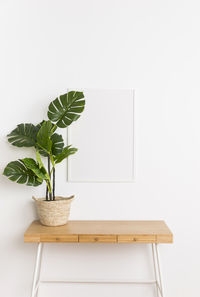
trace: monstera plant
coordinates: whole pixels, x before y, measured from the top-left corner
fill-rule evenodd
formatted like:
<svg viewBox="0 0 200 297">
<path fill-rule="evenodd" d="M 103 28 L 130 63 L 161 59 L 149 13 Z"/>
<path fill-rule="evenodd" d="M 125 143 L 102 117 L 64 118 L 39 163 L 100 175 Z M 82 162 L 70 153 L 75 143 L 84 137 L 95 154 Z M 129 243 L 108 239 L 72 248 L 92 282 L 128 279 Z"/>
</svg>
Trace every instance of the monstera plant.
<svg viewBox="0 0 200 297">
<path fill-rule="evenodd" d="M 79 118 L 84 109 L 85 105 L 84 95 L 83 92 L 71 91 L 60 96 L 51 102 L 48 108 L 47 117 L 48 115 L 48 120 L 44 120 L 36 125 L 30 123 L 20 124 L 8 135 L 8 142 L 14 146 L 21 147 L 33 147 L 35 151 L 35 158 L 24 158 L 8 163 L 4 170 L 3 174 L 8 177 L 12 181 L 14 181 L 20 184 L 24 184 L 35 187 L 41 185 L 44 181 L 46 184 L 46 194 L 45 199 L 42 198 L 37 200 L 39 206 L 42 203 L 44 209 L 44 202 L 51 201 L 58 202 L 57 209 L 61 201 L 66 202 L 69 198 L 56 197 L 55 192 L 55 181 L 56 165 L 73 154 L 77 152 L 77 148 L 70 146 L 72 145 L 64 146 L 63 136 L 57 133 L 58 128 L 66 128 Z M 47 169 L 44 164 L 45 157 L 47 160 Z M 50 212 L 49 205 L 47 210 Z"/>
</svg>

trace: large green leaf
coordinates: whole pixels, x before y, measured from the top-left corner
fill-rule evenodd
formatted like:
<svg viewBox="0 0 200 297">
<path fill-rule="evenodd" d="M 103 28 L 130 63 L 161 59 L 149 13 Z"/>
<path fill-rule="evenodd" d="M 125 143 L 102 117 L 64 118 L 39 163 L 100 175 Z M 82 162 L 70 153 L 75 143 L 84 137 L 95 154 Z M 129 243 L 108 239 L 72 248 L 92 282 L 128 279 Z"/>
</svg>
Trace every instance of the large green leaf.
<svg viewBox="0 0 200 297">
<path fill-rule="evenodd" d="M 45 122 L 47 121 L 43 120 L 38 124 L 36 125 L 37 133 L 39 131 L 42 126 L 44 122 Z M 53 132 L 57 129 L 57 125 L 52 123 L 52 126 Z"/>
<path fill-rule="evenodd" d="M 37 133 L 40 129 L 42 125 L 45 121 L 46 120 L 42 120 L 39 124 L 36 125 L 37 131 Z"/>
<path fill-rule="evenodd" d="M 52 155 L 56 155 L 62 152 L 64 145 L 64 143 L 62 135 L 60 135 L 56 133 L 54 133 L 51 137 L 52 145 L 51 149 L 51 153 Z M 40 146 L 36 144 L 36 149 L 39 151 L 40 155 L 45 156 L 43 157 L 48 157 L 49 153 L 48 153 L 42 149 L 41 148 Z"/>
<path fill-rule="evenodd" d="M 44 167 L 45 169 L 45 167 L 42 161 L 40 154 L 38 150 L 36 150 L 36 157 L 38 164 L 39 168 L 40 168 Z"/>
<path fill-rule="evenodd" d="M 81 113 L 83 112 L 85 105 L 85 100 L 81 100 L 85 97 L 84 96 L 83 92 L 81 92 L 71 91 L 61 96 L 50 103 L 48 113 L 48 117 L 51 121 L 56 122 L 56 125 L 61 128 L 64 128 L 68 126 L 74 121 L 75 121 L 79 118 Z"/>
<path fill-rule="evenodd" d="M 60 135 L 56 133 L 55 133 L 51 136 L 52 146 L 52 154 L 55 156 L 61 153 L 63 149 L 64 145 L 64 143 L 62 135 Z"/>
<path fill-rule="evenodd" d="M 37 177 L 43 180 L 45 180 L 49 179 L 48 176 L 48 175 L 44 167 L 42 166 L 41 168 L 40 164 L 37 163 L 34 159 L 30 158 L 25 158 L 21 160 L 27 168 L 34 172 Z"/>
<path fill-rule="evenodd" d="M 37 143 L 37 134 L 36 136 L 36 142 L 35 147 L 38 152 L 39 150 L 39 152 L 42 156 L 47 157 L 48 155 L 48 153 L 41 148 Z M 42 125 L 42 124 L 46 121 L 44 120 L 42 121 L 38 124 L 36 125 L 37 131 L 37 133 L 38 133 Z"/>
<path fill-rule="evenodd" d="M 37 143 L 36 145 L 40 147 L 40 149 L 44 150 L 46 153 L 50 154 L 51 152 L 52 144 L 51 137 L 53 133 L 54 129 L 53 124 L 52 125 L 51 121 L 44 121 L 41 126 L 37 135 Z"/>
<path fill-rule="evenodd" d="M 66 147 L 65 147 L 62 152 L 63 153 L 61 153 L 56 156 L 55 157 L 54 159 L 56 164 L 62 162 L 63 160 L 71 155 L 76 153 L 78 149 L 76 148 L 71 147 L 71 145 L 70 145 Z"/>
<path fill-rule="evenodd" d="M 38 133 L 37 127 L 30 123 L 26 123 L 24 124 L 20 124 L 16 126 L 18 127 L 14 129 L 11 133 L 7 135 L 8 139 L 9 142 L 13 145 L 19 147 L 30 147 L 35 146 L 37 131 Z"/>
<path fill-rule="evenodd" d="M 38 186 L 42 184 L 43 180 L 39 178 L 38 177 L 33 171 L 27 168 L 21 160 L 16 160 L 18 161 L 13 161 L 9 163 L 8 164 L 5 168 L 3 174 L 4 175 L 8 177 L 11 181 L 15 181 L 20 184 L 25 184 L 28 186 Z"/>
</svg>

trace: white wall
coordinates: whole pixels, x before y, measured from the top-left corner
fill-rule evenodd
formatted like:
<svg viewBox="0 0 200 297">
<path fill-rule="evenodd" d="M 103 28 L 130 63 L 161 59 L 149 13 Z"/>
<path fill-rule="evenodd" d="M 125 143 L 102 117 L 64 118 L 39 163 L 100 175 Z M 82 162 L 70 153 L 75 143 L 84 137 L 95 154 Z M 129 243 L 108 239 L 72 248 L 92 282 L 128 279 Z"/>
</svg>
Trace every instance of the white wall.
<svg viewBox="0 0 200 297">
<path fill-rule="evenodd" d="M 199 29 L 200 23 L 200 5 L 198 1 L 168 0 L 169 1 L 149 0 L 104 0 L 98 1 L 82 0 L 44 0 L 26 1 L 2 0 L 0 12 L 1 44 L 1 65 L 0 69 L 1 91 L 1 160 L 1 171 L 9 161 L 25 156 L 25 151 L 10 146 L 6 140 L 6 135 L 20 122 L 37 122 L 44 116 L 49 102 L 68 88 L 134 88 L 136 92 L 136 182 L 132 184 L 66 184 L 65 167 L 60 165 L 57 186 L 59 194 L 76 194 L 77 199 L 72 206 L 71 219 L 165 219 L 174 233 L 175 244 L 161 246 L 162 263 L 166 296 L 171 297 L 197 296 L 199 291 L 200 241 L 198 234 L 199 219 L 200 175 L 200 139 L 199 135 L 200 119 L 200 88 L 199 83 L 200 55 Z M 0 271 L 1 295 L 8 297 L 22 297 L 29 296 L 36 249 L 35 244 L 23 244 L 23 232 L 35 216 L 34 206 L 31 200 L 32 194 L 39 196 L 44 195 L 44 188 L 31 188 L 14 184 L 1 175 L 0 216 Z M 60 277 L 66 269 L 66 275 L 81 277 L 133 277 L 134 273 L 139 277 L 152 276 L 149 249 L 143 246 L 123 245 L 86 245 L 48 245 L 43 273 L 50 277 Z M 141 288 L 104 286 L 100 287 L 77 286 L 59 287 L 53 285 L 40 290 L 41 296 L 55 297 L 70 296 L 117 296 L 153 296 L 153 290 L 149 288 Z M 31 149 L 26 154 L 32 156 Z"/>
</svg>

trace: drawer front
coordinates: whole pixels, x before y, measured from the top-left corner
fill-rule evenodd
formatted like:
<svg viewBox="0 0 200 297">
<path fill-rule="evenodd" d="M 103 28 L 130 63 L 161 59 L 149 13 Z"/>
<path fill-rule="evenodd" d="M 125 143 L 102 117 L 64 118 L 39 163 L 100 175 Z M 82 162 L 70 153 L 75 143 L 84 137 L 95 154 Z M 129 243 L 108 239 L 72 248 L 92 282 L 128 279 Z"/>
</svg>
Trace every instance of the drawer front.
<svg viewBox="0 0 200 297">
<path fill-rule="evenodd" d="M 115 235 L 79 235 L 79 242 L 88 243 L 116 243 L 117 241 L 117 236 Z"/>
<path fill-rule="evenodd" d="M 119 235 L 118 238 L 118 243 L 155 243 L 156 241 L 156 236 L 154 235 Z"/>
<path fill-rule="evenodd" d="M 54 235 L 50 234 L 52 235 L 41 235 L 40 238 L 40 242 L 45 242 L 43 243 L 47 242 L 48 243 L 52 242 L 56 243 L 56 242 L 60 243 L 58 242 L 65 243 L 69 243 L 78 242 L 78 235 Z"/>
</svg>

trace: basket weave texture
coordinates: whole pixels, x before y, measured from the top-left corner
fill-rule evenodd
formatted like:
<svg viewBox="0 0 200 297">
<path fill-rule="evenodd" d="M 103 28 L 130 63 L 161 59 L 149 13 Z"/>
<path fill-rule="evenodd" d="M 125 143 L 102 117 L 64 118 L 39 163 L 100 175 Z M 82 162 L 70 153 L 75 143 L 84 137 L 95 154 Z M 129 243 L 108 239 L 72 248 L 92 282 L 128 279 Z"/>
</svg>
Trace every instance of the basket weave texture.
<svg viewBox="0 0 200 297">
<path fill-rule="evenodd" d="M 45 201 L 45 198 L 38 198 L 32 197 L 36 204 L 37 211 L 41 224 L 45 225 L 46 226 L 58 226 L 65 225 L 68 221 L 69 216 L 70 212 L 71 201 L 73 200 L 74 196 L 67 197 L 63 197 L 57 196 L 55 201 Z"/>
</svg>

